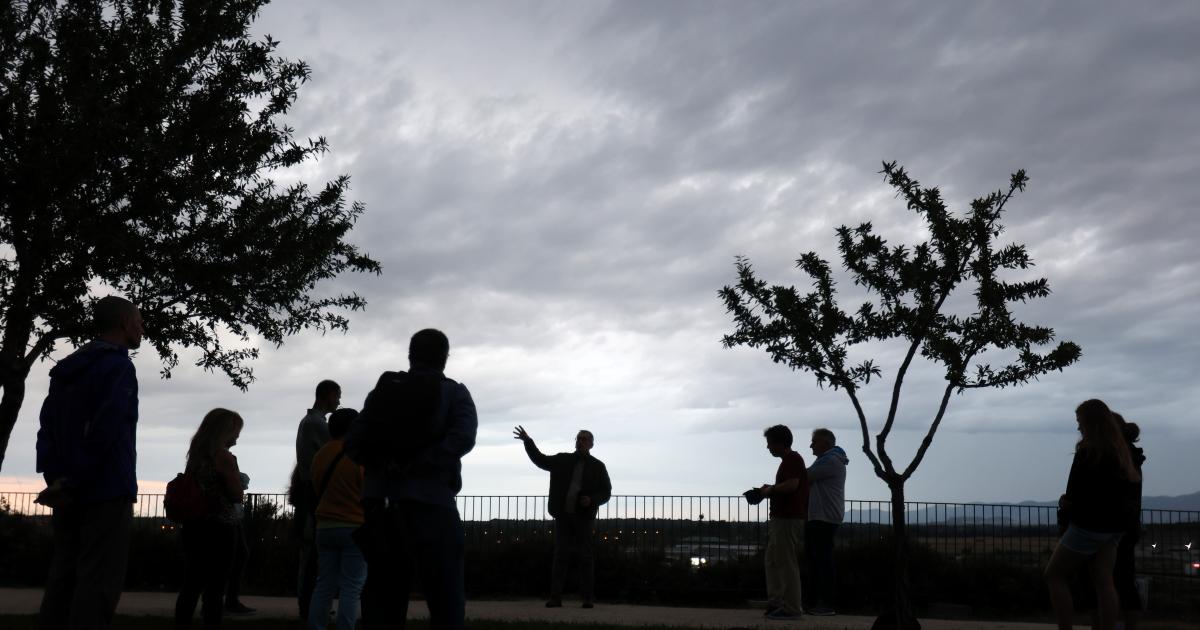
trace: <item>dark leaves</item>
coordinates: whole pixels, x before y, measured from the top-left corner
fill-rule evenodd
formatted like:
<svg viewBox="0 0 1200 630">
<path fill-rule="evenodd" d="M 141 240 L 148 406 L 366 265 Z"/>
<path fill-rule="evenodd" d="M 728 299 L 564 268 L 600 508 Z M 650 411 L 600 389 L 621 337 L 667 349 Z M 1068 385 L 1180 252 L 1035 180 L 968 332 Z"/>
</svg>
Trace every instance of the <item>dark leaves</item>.
<svg viewBox="0 0 1200 630">
<path fill-rule="evenodd" d="M 178 348 L 198 348 L 202 368 L 222 371 L 241 388 L 253 379 L 247 363 L 256 357 L 255 337 L 276 345 L 301 329 L 346 330 L 345 311 L 364 308 L 365 300 L 357 294 L 318 296 L 318 284 L 346 272 L 380 272 L 379 264 L 346 241 L 363 208 L 346 200 L 350 180 L 344 176 L 312 188 L 303 183 L 279 187 L 271 174 L 316 159 L 329 149 L 324 139 L 297 138 L 283 119 L 311 74 L 306 63 L 276 57 L 277 41 L 251 38 L 249 27 L 265 0 L 148 3 L 113 0 L 73 3 L 0 4 L 0 241 L 15 253 L 0 264 L 0 317 L 30 317 L 42 331 L 77 339 L 85 338 L 89 287 L 106 284 L 142 304 L 149 339 L 162 356 L 166 374 L 176 365 Z"/>
</svg>

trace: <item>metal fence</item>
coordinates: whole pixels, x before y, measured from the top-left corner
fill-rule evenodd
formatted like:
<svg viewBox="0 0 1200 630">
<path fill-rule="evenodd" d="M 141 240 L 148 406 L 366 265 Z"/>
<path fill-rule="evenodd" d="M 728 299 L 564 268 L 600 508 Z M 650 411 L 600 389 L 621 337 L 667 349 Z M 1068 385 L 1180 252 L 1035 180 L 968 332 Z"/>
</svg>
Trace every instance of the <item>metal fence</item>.
<svg viewBox="0 0 1200 630">
<path fill-rule="evenodd" d="M 766 542 L 767 503 L 751 507 L 741 496 L 651 496 L 617 495 L 598 509 L 595 544 L 630 555 L 648 553 L 704 565 L 759 554 Z M 984 559 L 1027 567 L 1044 566 L 1058 539 L 1056 510 L 1052 506 L 929 502 L 905 503 L 909 534 L 914 543 L 954 560 Z M 553 530 L 545 496 L 459 496 L 457 504 L 465 526 L 468 548 L 481 549 L 540 539 L 550 542 Z M 1200 536 L 1200 511 L 1142 510 L 1143 533 L 1135 551 L 1139 574 L 1190 578 L 1200 577 L 1200 547 L 1192 547 Z M 890 501 L 846 500 L 846 517 L 836 543 L 842 549 L 882 545 L 891 530 Z M 160 494 L 142 494 L 134 504 L 135 515 L 143 526 L 168 527 Z M 33 516 L 47 516 L 51 510 L 34 502 L 35 493 L 0 493 L 0 499 L 10 512 Z M 267 510 L 285 519 L 292 511 L 283 494 L 247 494 L 247 506 L 254 511 Z"/>
</svg>

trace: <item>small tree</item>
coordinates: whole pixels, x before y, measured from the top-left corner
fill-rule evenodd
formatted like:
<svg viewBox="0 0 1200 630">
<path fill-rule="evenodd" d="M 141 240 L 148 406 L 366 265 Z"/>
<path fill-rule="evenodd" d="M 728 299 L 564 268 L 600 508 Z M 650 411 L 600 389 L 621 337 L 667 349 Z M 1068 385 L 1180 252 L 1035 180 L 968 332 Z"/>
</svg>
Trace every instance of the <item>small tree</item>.
<svg viewBox="0 0 1200 630">
<path fill-rule="evenodd" d="M 282 120 L 310 73 L 306 64 L 275 57 L 276 41 L 251 39 L 249 26 L 266 0 L 179 1 L 79 0 L 73 2 L 0 0 L 0 388 L 0 466 L 25 395 L 25 380 L 33 364 L 50 353 L 58 340 L 84 341 L 88 336 L 89 307 L 97 286 L 123 293 L 143 309 L 148 339 L 164 360 L 164 378 L 178 363 L 177 347 L 199 349 L 198 366 L 220 370 L 243 390 L 254 377 L 246 363 L 257 356 L 250 334 L 279 346 L 285 337 L 307 328 L 346 330 L 347 319 L 335 309 L 361 309 L 366 302 L 357 295 L 314 296 L 315 284 L 346 271 L 379 273 L 380 265 L 343 240 L 364 208 L 344 201 L 349 179 L 344 175 L 312 191 L 303 183 L 278 186 L 271 175 L 307 162 L 328 150 L 324 138 L 299 142 Z"/>
<path fill-rule="evenodd" d="M 1024 170 L 1012 175 L 1007 191 L 1000 190 L 973 201 L 965 217 L 951 216 L 937 188 L 923 188 L 894 162 L 884 162 L 882 174 L 910 209 L 924 218 L 929 239 L 912 248 L 902 245 L 892 247 L 867 224 L 837 228 L 838 248 L 846 271 L 871 297 L 852 314 L 840 308 L 830 265 L 813 251 L 803 254 L 795 265 L 812 278 L 814 291 L 803 295 L 794 287 L 770 286 L 758 279 L 747 258 L 737 258 L 738 283 L 719 292 L 737 328 L 723 339 L 725 347 L 746 346 L 765 349 L 774 362 L 813 373 L 819 386 L 846 391 L 859 421 L 865 454 L 890 491 L 895 558 L 893 611 L 898 628 L 914 627 L 916 621 L 908 597 L 904 486 L 923 459 L 943 419 L 953 392 L 1024 384 L 1052 370 L 1061 370 L 1079 359 L 1081 351 L 1075 343 L 1062 342 L 1044 355 L 1034 349 L 1054 341 L 1053 329 L 1015 322 L 1009 304 L 1047 296 L 1050 291 L 1045 278 L 1006 283 L 997 276 L 1001 270 L 1027 269 L 1033 264 L 1023 245 L 1011 244 L 998 248 L 995 242 L 1004 230 L 999 220 L 1008 201 L 1028 183 Z M 887 440 L 895 424 L 904 379 L 918 353 L 925 359 L 944 368 L 945 383 L 937 409 L 913 460 L 899 468 L 888 453 Z M 895 374 L 887 414 L 872 446 L 867 414 L 860 401 L 860 390 L 883 373 L 871 358 L 851 364 L 848 351 L 862 343 L 899 339 L 908 348 Z M 955 290 L 969 290 L 975 295 L 973 312 L 962 314 L 943 312 Z M 997 368 L 982 360 L 989 349 L 1006 351 L 1012 362 Z"/>
</svg>

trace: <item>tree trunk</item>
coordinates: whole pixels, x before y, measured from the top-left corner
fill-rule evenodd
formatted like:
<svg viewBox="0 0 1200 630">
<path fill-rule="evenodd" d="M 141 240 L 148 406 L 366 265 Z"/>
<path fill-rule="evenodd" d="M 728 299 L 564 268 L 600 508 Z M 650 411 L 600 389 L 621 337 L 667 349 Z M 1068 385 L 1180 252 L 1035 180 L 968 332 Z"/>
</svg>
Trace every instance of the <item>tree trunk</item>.
<svg viewBox="0 0 1200 630">
<path fill-rule="evenodd" d="M 26 374 L 23 369 L 19 371 L 5 369 L 5 376 L 2 381 L 3 393 L 0 399 L 0 470 L 2 470 L 10 437 L 18 417 L 25 395 L 25 384 Z"/>
<path fill-rule="evenodd" d="M 25 384 L 28 373 L 25 353 L 31 332 L 32 317 L 28 318 L 29 323 L 14 320 L 23 314 L 15 308 L 10 308 L 7 314 L 10 323 L 4 333 L 3 342 L 0 346 L 0 387 L 4 388 L 0 401 L 0 470 L 2 470 L 11 434 L 17 420 L 25 395 Z"/>
<path fill-rule="evenodd" d="M 913 611 L 910 599 L 909 564 L 909 544 L 906 527 L 905 502 L 903 480 L 895 479 L 888 482 L 891 494 L 892 538 L 894 556 L 891 610 L 887 611 L 877 619 L 874 628 L 878 630 L 919 630 L 920 626 Z"/>
</svg>

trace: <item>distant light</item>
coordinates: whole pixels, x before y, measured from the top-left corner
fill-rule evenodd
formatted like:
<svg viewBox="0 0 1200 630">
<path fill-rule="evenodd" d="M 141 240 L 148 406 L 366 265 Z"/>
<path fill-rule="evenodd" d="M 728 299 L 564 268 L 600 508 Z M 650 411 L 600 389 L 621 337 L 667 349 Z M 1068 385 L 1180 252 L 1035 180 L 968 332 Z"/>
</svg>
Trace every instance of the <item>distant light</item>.
<svg viewBox="0 0 1200 630">
<path fill-rule="evenodd" d="M 1192 568 L 1200 569 L 1200 562 L 1193 562 L 1191 566 L 1192 566 Z"/>
<path fill-rule="evenodd" d="M 693 557 L 690 559 L 692 567 L 699 567 L 701 563 L 702 558 Z"/>
<path fill-rule="evenodd" d="M 1152 543 L 1151 546 L 1154 549 L 1158 548 L 1157 547 L 1157 543 L 1155 542 L 1156 543 Z"/>
<path fill-rule="evenodd" d="M 1190 551 L 1192 544 L 1192 542 L 1190 542 L 1184 545 L 1184 546 Z"/>
</svg>

